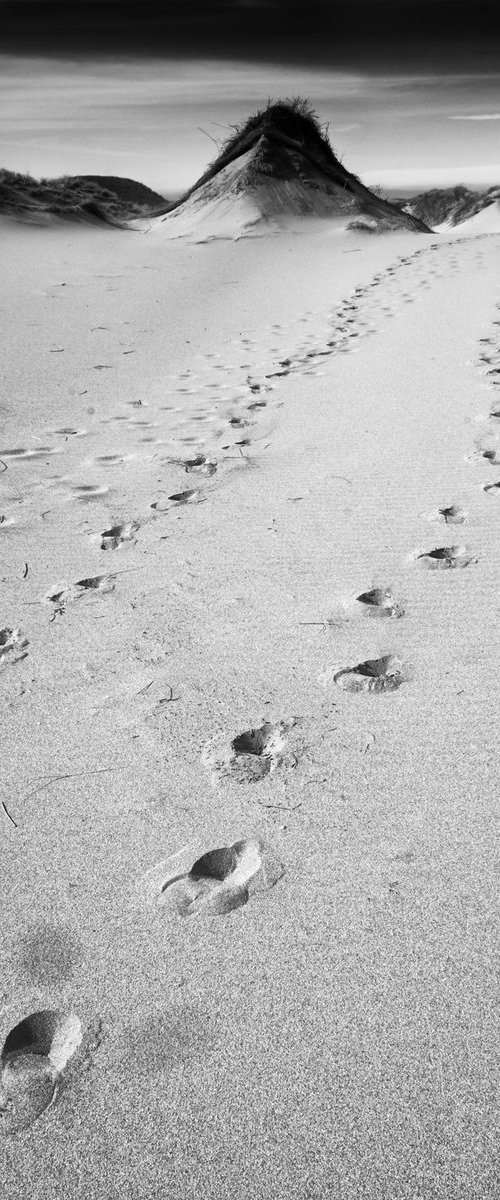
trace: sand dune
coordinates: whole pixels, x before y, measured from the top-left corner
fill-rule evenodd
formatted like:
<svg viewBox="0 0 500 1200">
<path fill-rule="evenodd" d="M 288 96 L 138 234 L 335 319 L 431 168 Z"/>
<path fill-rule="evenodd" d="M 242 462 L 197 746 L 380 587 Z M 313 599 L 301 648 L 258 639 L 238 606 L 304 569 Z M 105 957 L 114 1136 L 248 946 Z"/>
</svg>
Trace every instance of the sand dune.
<svg viewBox="0 0 500 1200">
<path fill-rule="evenodd" d="M 239 237 L 289 227 L 305 217 L 333 219 L 343 217 L 343 225 L 356 216 L 368 214 L 375 229 L 409 229 L 430 233 L 429 228 L 417 217 L 390 203 L 364 186 L 357 176 L 352 175 L 335 155 L 326 136 L 309 104 L 298 101 L 272 103 L 249 119 L 222 147 L 218 156 L 201 178 L 179 200 L 165 208 L 161 221 L 161 233 L 167 238 L 188 237 L 197 242 L 220 237 Z"/>
<path fill-rule="evenodd" d="M 488 205 L 475 215 L 462 222 L 459 228 L 461 234 L 479 234 L 483 232 L 500 232 L 500 200 L 497 200 L 493 203 Z"/>
<path fill-rule="evenodd" d="M 168 1195 L 288 1200 L 319 1198 L 494 1200 L 499 1183 L 491 1146 L 495 1115 L 499 1031 L 495 973 L 498 623 L 500 307 L 498 234 L 471 222 L 470 236 L 429 237 L 405 228 L 376 238 L 321 220 L 275 237 L 213 241 L 201 247 L 147 233 L 64 226 L 48 231 L 17 226 L 6 241 L 0 528 L 3 584 L 0 642 L 3 754 L 2 825 L 1 1175 L 5 1200 L 80 1200 Z M 209 221 L 225 222 L 215 203 Z"/>
</svg>

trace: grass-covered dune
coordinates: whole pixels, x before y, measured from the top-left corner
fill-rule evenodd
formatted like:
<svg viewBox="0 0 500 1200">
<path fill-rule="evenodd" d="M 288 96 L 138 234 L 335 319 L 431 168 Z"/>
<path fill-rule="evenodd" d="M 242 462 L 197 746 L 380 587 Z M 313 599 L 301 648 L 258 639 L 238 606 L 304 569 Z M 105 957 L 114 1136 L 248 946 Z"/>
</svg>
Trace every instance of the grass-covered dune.
<svg viewBox="0 0 500 1200">
<path fill-rule="evenodd" d="M 133 180 L 110 176 L 64 176 L 54 179 L 36 179 L 28 175 L 0 169 L 0 212 L 29 223 L 44 224 L 54 217 L 78 221 L 99 221 L 118 226 L 135 217 L 143 216 L 165 204 L 165 198 L 140 183 Z"/>
</svg>

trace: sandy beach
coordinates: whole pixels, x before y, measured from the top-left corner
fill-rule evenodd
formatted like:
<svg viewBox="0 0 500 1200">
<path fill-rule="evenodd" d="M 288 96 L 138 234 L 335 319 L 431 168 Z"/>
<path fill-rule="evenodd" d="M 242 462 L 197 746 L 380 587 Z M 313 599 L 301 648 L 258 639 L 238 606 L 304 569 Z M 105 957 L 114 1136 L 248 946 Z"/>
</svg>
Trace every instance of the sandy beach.
<svg viewBox="0 0 500 1200">
<path fill-rule="evenodd" d="M 2 1177 L 5 1200 L 156 1200 L 160 1196 L 240 1200 L 494 1200 L 500 1186 L 496 1142 L 498 1072 L 497 809 L 500 539 L 500 228 L 491 212 L 463 230 L 426 234 L 403 230 L 375 236 L 345 229 L 345 222 L 306 220 L 277 234 L 201 243 L 170 238 L 161 219 L 124 231 L 60 224 L 44 229 L 4 222 L 2 442 L 0 448 L 2 595 L 0 654 L 3 744 L 1 1033 L 4 1050 Z M 31 1084 L 14 1029 L 25 1022 L 52 1066 Z"/>
</svg>

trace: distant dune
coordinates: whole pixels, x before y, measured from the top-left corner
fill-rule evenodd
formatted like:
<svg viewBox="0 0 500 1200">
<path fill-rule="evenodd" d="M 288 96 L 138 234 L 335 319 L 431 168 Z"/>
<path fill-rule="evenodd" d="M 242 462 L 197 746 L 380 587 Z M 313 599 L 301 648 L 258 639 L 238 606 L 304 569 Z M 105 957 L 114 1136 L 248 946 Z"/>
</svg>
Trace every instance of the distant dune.
<svg viewBox="0 0 500 1200">
<path fill-rule="evenodd" d="M 120 200 L 128 204 L 155 209 L 168 203 L 168 199 L 140 182 L 124 177 L 97 175 L 82 175 L 73 177 L 73 183 L 80 183 L 84 185 L 88 183 L 95 184 L 100 188 L 112 193 Z"/>
<path fill-rule="evenodd" d="M 396 203 L 406 211 L 432 227 L 445 224 L 450 228 L 471 218 L 500 199 L 500 186 L 494 186 L 483 192 L 473 191 L 462 185 L 446 189 L 434 189 L 403 199 L 397 199 Z"/>
<path fill-rule="evenodd" d="M 460 230 L 470 235 L 485 233 L 496 233 L 500 232 L 500 193 L 499 198 L 483 207 L 468 218 L 460 223 Z M 444 232 L 447 226 L 442 226 Z"/>
<path fill-rule="evenodd" d="M 127 178 L 103 176 L 64 176 L 60 178 L 36 180 L 30 176 L 0 169 L 0 212 L 27 223 L 46 224 L 56 217 L 78 221 L 99 221 L 114 225 L 120 225 L 132 218 L 146 214 L 165 205 L 166 199 L 142 184 Z"/>
<path fill-rule="evenodd" d="M 271 104 L 248 119 L 225 144 L 217 158 L 198 181 L 179 200 L 164 209 L 162 215 L 170 237 L 195 235 L 199 238 L 217 236 L 241 236 L 243 232 L 286 217 L 368 217 L 372 228 L 430 232 L 421 218 L 402 210 L 368 189 L 338 159 L 308 102 L 299 99 Z"/>
</svg>

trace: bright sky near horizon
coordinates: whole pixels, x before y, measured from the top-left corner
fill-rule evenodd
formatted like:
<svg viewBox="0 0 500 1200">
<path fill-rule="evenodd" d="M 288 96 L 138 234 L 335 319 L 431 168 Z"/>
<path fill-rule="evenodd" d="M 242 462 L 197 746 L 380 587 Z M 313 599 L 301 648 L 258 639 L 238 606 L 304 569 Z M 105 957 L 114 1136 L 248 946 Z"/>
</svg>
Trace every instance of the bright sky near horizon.
<svg viewBox="0 0 500 1200">
<path fill-rule="evenodd" d="M 0 165 L 37 176 L 83 173 L 128 175 L 169 196 L 191 185 L 217 153 L 216 143 L 229 134 L 229 124 L 240 122 L 269 99 L 297 95 L 309 97 L 321 121 L 329 124 L 329 135 L 336 153 L 367 182 L 392 187 L 446 186 L 461 182 L 479 185 L 500 182 L 500 72 L 435 72 L 389 74 L 374 70 L 331 70 L 321 67 L 222 60 L 85 58 L 69 60 L 9 55 L 0 60 Z"/>
</svg>

